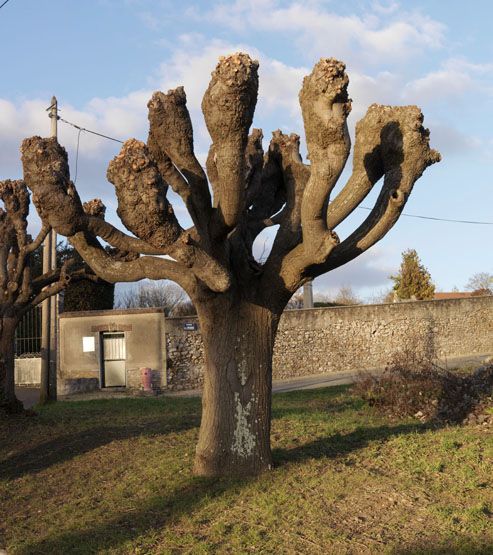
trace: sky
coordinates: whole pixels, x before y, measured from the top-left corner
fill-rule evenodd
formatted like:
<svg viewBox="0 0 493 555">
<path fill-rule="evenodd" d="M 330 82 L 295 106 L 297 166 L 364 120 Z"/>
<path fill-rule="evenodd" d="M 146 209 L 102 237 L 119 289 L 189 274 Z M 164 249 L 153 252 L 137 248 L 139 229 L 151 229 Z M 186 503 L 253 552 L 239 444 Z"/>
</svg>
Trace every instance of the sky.
<svg viewBox="0 0 493 555">
<path fill-rule="evenodd" d="M 395 1 L 391 0 L 323 1 L 239 0 L 235 2 L 148 0 L 10 0 L 0 11 L 0 38 L 2 49 L 2 84 L 0 90 L 0 179 L 23 177 L 18 149 L 23 138 L 34 135 L 49 136 L 50 124 L 46 110 L 53 94 L 58 98 L 61 118 L 121 140 L 133 137 L 146 141 L 148 127 L 146 105 L 153 91 L 184 85 L 194 126 L 196 154 L 204 162 L 210 142 L 200 110 L 200 102 L 219 56 L 242 50 L 259 60 L 259 98 L 253 126 L 263 128 L 265 148 L 274 129 L 303 134 L 303 126 L 297 97 L 303 78 L 321 57 L 336 57 L 346 63 L 353 109 L 348 121 L 351 132 L 372 102 L 394 105 L 417 104 L 422 110 L 431 133 L 431 146 L 442 152 L 442 162 L 429 168 L 416 184 L 404 213 L 450 219 L 493 222 L 493 43 L 490 29 L 493 5 L 489 0 L 461 0 Z M 388 277 L 398 270 L 403 250 L 415 248 L 439 290 L 463 289 L 472 274 L 493 271 L 492 245 L 493 225 L 472 225 L 402 217 L 384 239 L 358 259 L 316 280 L 313 291 L 330 295 L 342 286 L 351 286 L 358 295 L 368 300 L 392 285 Z M 113 186 L 105 180 L 107 164 L 120 149 L 120 144 L 81 132 L 77 157 L 77 129 L 59 122 L 59 142 L 67 148 L 73 179 L 77 160 L 77 187 L 83 200 L 100 196 L 108 207 L 107 220 L 118 224 Z M 368 215 L 360 208 L 337 230 L 343 239 Z M 273 236 L 269 231 L 256 240 L 256 255 L 269 247 Z M 183 207 L 172 197 L 180 222 L 190 224 Z M 377 186 L 363 204 L 371 207 L 378 191 Z M 350 159 L 338 187 L 349 177 Z"/>
</svg>

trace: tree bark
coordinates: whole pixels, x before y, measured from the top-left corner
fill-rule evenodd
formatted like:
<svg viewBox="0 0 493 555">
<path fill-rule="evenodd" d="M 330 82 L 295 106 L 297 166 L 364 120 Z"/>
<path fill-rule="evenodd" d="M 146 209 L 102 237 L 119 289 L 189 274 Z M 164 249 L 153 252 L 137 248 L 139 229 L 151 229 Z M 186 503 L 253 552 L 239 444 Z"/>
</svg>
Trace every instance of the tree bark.
<svg viewBox="0 0 493 555">
<path fill-rule="evenodd" d="M 206 303 L 198 303 L 197 306 L 205 352 L 205 371 L 202 404 L 202 418 L 196 454 L 194 471 L 197 476 L 254 475 L 271 468 L 272 462 L 270 443 L 271 397 L 272 389 L 272 353 L 279 316 L 268 309 L 259 306 L 245 300 L 232 300 L 231 295 L 222 295 Z"/>
<path fill-rule="evenodd" d="M 17 318 L 9 317 L 2 317 L 0 320 L 0 410 L 9 413 L 23 412 L 23 404 L 15 397 L 15 375 L 14 370 L 15 348 L 15 332 L 18 322 Z"/>
</svg>

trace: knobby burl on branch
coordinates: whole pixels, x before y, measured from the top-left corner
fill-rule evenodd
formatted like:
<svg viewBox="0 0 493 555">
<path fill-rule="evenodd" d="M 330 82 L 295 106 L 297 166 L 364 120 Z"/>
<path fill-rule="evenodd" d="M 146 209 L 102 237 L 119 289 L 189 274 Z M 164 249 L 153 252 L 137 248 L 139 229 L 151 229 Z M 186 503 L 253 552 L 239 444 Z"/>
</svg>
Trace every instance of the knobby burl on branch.
<svg viewBox="0 0 493 555">
<path fill-rule="evenodd" d="M 130 236 L 104 220 L 104 209 L 85 210 L 70 178 L 66 152 L 55 139 L 29 138 L 21 145 L 25 180 L 33 192 L 33 200 L 45 224 L 66 236 L 98 275 L 109 282 L 168 278 L 180 284 L 195 301 L 236 289 L 265 307 L 271 303 L 277 312 L 303 282 L 348 262 L 380 240 L 396 222 L 417 179 L 429 165 L 441 160 L 438 152 L 429 148 L 429 131 L 423 127 L 423 116 L 416 106 L 392 107 L 373 104 L 356 127 L 352 176 L 333 200 L 330 195 L 348 159 L 351 144 L 346 121 L 351 109 L 344 63 L 331 58 L 322 58 L 304 80 L 299 96 L 310 164 L 303 163 L 299 150 L 299 136 L 275 131 L 265 154 L 262 147 L 262 131 L 251 128 L 258 91 L 258 63 L 242 52 L 220 58 L 202 102 L 203 115 L 212 141 L 204 170 L 194 154 L 192 125 L 183 88 L 154 93 L 148 105 L 150 126 L 147 143 L 133 139 L 126 141 L 120 152 L 109 164 L 107 178 L 115 186 L 119 215 Z M 383 184 L 377 200 L 366 220 L 341 242 L 334 229 L 358 206 L 383 176 Z M 270 253 L 264 264 L 256 262 L 251 251 L 255 239 L 265 228 L 280 225 Z M 190 229 L 182 229 L 167 198 L 168 186 L 182 198 L 194 224 Z M 103 248 L 99 238 L 127 255 L 116 257 Z"/>
</svg>

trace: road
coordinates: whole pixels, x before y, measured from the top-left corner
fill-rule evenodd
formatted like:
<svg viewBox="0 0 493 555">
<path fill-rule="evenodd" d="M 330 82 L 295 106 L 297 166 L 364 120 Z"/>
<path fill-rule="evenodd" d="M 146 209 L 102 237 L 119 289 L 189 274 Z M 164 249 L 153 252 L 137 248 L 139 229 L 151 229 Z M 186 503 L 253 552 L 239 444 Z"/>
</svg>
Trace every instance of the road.
<svg viewBox="0 0 493 555">
<path fill-rule="evenodd" d="M 15 393 L 18 399 L 23 402 L 25 409 L 31 408 L 38 403 L 39 399 L 39 388 L 31 387 L 26 387 L 16 387 Z"/>
<path fill-rule="evenodd" d="M 358 372 L 351 371 L 349 372 L 338 372 L 280 380 L 273 380 L 273 392 L 275 393 L 299 390 L 313 389 L 348 384 L 353 382 Z M 484 361 L 492 355 L 487 354 L 462 357 L 441 361 L 441 365 L 451 369 L 472 365 L 481 365 Z M 31 408 L 39 401 L 39 389 L 32 387 L 20 387 L 16 389 L 16 395 L 24 404 L 24 408 Z M 168 396 L 183 397 L 194 397 L 202 395 L 200 389 L 164 393 Z M 382 369 L 372 369 L 371 372 L 377 374 L 382 372 Z M 107 396 L 111 397 L 111 392 L 104 392 Z M 94 394 L 91 394 L 89 397 L 94 398 Z M 84 399 L 83 395 L 77 398 Z"/>
<path fill-rule="evenodd" d="M 303 390 L 327 387 L 353 383 L 358 373 L 357 371 L 350 371 L 346 372 L 337 372 L 279 380 L 273 380 L 273 392 L 277 393 L 298 390 Z M 474 355 L 438 361 L 441 366 L 450 369 L 483 364 L 487 358 L 491 357 L 490 353 L 482 355 Z M 190 390 L 165 393 L 165 395 L 181 397 L 193 397 L 201 395 L 201 390 Z M 378 374 L 382 372 L 382 367 L 369 370 L 372 374 Z"/>
</svg>

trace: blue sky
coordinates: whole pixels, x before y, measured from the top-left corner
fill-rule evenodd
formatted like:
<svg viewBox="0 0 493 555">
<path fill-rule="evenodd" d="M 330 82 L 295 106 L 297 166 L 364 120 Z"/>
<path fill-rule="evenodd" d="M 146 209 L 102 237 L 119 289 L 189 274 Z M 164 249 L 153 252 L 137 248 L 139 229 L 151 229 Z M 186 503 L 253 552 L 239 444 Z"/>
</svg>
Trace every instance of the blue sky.
<svg viewBox="0 0 493 555">
<path fill-rule="evenodd" d="M 274 128 L 303 134 L 297 95 L 303 78 L 320 57 L 334 56 L 346 62 L 354 108 L 348 123 L 352 129 L 371 103 L 420 105 L 431 133 L 431 145 L 441 151 L 444 161 L 428 169 L 416 185 L 405 212 L 454 219 L 493 221 L 493 42 L 490 37 L 493 6 L 488 0 L 472 0 L 466 5 L 460 0 L 394 1 L 296 1 L 256 0 L 223 3 L 155 0 L 10 0 L 0 11 L 0 39 L 2 43 L 2 86 L 0 90 L 0 178 L 21 176 L 18 148 L 23 137 L 50 132 L 45 110 L 53 93 L 58 97 L 63 118 L 118 138 L 147 138 L 146 104 L 152 92 L 184 84 L 194 124 L 197 154 L 203 158 L 210 144 L 200 112 L 200 100 L 219 55 L 243 49 L 260 61 L 260 92 L 254 125 L 263 129 L 267 141 Z M 315 290 L 329 292 L 348 284 L 366 298 L 390 285 L 388 275 L 397 270 L 402 250 L 415 247 L 439 289 L 462 288 L 474 272 L 493 272 L 493 261 L 490 254 L 493 226 L 466 225 L 402 218 L 384 240 L 361 258 L 316 281 Z M 119 149 L 117 144 L 82 133 L 80 140 L 77 186 L 84 200 L 99 195 L 109 207 L 109 219 L 116 223 L 114 194 L 105 177 L 107 164 Z M 60 123 L 59 140 L 68 150 L 74 172 L 77 131 Z M 343 236 L 365 217 L 364 210 L 358 210 L 340 231 Z M 271 238 L 267 235 L 258 240 L 259 250 Z M 186 224 L 185 212 L 178 207 L 178 214 Z M 364 202 L 370 206 L 375 194 Z"/>
</svg>

